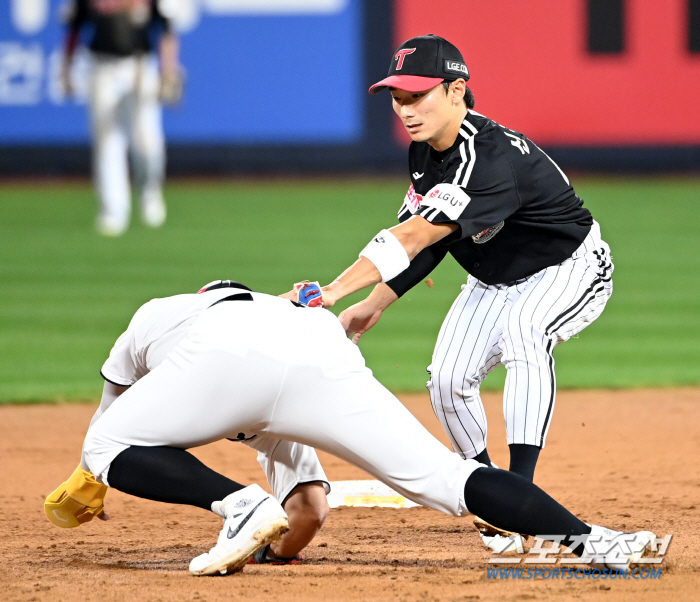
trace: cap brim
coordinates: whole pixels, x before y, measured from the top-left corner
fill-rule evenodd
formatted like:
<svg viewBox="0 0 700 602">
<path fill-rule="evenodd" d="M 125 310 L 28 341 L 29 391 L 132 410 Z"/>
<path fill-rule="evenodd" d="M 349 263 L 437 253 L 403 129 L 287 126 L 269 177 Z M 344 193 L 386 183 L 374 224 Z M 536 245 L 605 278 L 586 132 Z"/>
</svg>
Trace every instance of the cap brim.
<svg viewBox="0 0 700 602">
<path fill-rule="evenodd" d="M 437 78 L 408 75 L 392 75 L 378 82 L 369 88 L 369 94 L 377 94 L 388 88 L 395 88 L 411 92 L 421 92 L 432 88 L 445 80 L 442 78 Z"/>
</svg>

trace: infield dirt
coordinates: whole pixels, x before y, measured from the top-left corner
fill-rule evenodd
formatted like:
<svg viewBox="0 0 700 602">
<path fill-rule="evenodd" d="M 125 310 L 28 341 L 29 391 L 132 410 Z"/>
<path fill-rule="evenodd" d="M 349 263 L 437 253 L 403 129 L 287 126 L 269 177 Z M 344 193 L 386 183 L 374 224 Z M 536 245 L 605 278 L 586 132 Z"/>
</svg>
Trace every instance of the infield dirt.
<svg viewBox="0 0 700 602">
<path fill-rule="evenodd" d="M 105 602 L 126 600 L 218 602 L 222 600 L 276 601 L 327 600 L 455 600 L 571 600 L 700 600 L 700 419 L 700 388 L 626 391 L 560 392 L 549 437 L 535 476 L 535 482 L 586 521 L 626 530 L 650 529 L 660 535 L 674 534 L 659 579 L 636 580 L 566 579 L 503 580 L 486 577 L 490 552 L 482 545 L 469 517 L 459 519 L 427 509 L 340 508 L 332 511 L 322 531 L 304 552 L 305 562 L 294 566 L 246 566 L 242 573 L 225 577 L 194 578 L 186 571 L 191 558 L 213 546 L 220 528 L 220 518 L 199 509 L 161 504 L 110 491 L 105 502 L 112 521 L 94 521 L 75 529 L 61 531 L 43 517 L 43 498 L 71 473 L 79 459 L 82 440 L 95 406 L 87 404 L 0 406 L 0 550 L 3 566 L 0 575 L 0 600 Z M 194 451 L 205 463 L 237 480 L 268 487 L 252 450 L 236 443 L 220 442 Z M 490 427 L 489 450 L 495 463 L 508 467 L 500 394 L 484 395 Z M 446 442 L 426 395 L 401 396 L 404 403 L 434 435 Z M 326 454 L 319 453 L 330 480 L 367 479 L 365 473 Z"/>
</svg>

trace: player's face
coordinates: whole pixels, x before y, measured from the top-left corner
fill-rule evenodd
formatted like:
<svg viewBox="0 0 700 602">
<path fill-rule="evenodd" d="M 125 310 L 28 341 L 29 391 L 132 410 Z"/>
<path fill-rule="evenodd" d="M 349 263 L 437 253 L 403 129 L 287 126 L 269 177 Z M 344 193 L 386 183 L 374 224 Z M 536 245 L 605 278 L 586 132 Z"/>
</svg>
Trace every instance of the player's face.
<svg viewBox="0 0 700 602">
<path fill-rule="evenodd" d="M 466 113 L 466 107 L 460 98 L 457 103 L 451 91 L 446 92 L 442 83 L 430 89 L 420 92 L 413 92 L 396 89 L 391 89 L 394 110 L 401 120 L 408 133 L 413 140 L 419 142 L 426 142 L 439 151 L 445 150 L 453 144 L 458 134 L 460 125 Z"/>
</svg>

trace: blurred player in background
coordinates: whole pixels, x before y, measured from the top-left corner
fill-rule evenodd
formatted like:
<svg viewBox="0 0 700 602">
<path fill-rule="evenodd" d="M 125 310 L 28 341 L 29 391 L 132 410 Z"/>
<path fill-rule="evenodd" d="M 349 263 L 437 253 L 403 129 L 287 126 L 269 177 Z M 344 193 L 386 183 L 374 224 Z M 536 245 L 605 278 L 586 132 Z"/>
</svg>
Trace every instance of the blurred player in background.
<svg viewBox="0 0 700 602">
<path fill-rule="evenodd" d="M 160 102 L 174 103 L 179 100 L 182 89 L 181 73 L 178 59 L 179 41 L 159 0 L 71 0 L 67 14 L 67 32 L 62 77 L 65 92 L 69 97 L 72 92 L 70 70 L 81 31 L 89 27 L 90 75 L 89 100 L 93 145 L 93 174 L 100 205 L 96 226 L 99 233 L 106 236 L 121 236 L 129 226 L 131 214 L 131 198 L 127 150 L 131 150 L 134 179 L 140 195 L 141 216 L 146 226 L 158 228 L 166 221 L 166 207 L 162 191 L 165 168 L 165 147 Z M 158 51 L 157 58 L 154 52 L 155 45 Z"/>
</svg>

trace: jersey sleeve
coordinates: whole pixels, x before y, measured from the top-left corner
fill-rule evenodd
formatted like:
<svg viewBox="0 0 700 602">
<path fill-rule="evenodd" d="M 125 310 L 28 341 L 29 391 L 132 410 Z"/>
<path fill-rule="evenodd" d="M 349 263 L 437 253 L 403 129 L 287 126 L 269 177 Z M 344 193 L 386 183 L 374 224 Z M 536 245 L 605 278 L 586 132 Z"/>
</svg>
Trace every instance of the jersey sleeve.
<svg viewBox="0 0 700 602">
<path fill-rule="evenodd" d="M 397 276 L 386 283 L 397 295 L 398 297 L 402 297 L 407 291 L 427 277 L 446 255 L 447 249 L 444 245 L 438 242 L 424 249 L 416 255 L 411 262 L 409 267 Z"/>
<path fill-rule="evenodd" d="M 101 368 L 101 374 L 104 379 L 116 385 L 125 386 L 132 386 L 138 379 L 138 369 L 135 358 L 136 356 L 134 330 L 130 328 L 119 336 L 112 349 L 108 358 Z"/>
<path fill-rule="evenodd" d="M 278 439 L 269 435 L 261 434 L 243 443 L 258 451 L 258 461 L 265 472 L 269 484 L 279 502 L 283 503 L 296 487 L 305 483 L 322 482 L 327 495 L 330 491 L 330 485 L 314 448 L 299 443 Z"/>
<path fill-rule="evenodd" d="M 156 300 L 152 300 L 140 307 L 133 316 L 126 331 L 119 336 L 112 349 L 108 358 L 102 367 L 101 374 L 105 380 L 121 386 L 131 386 L 148 372 L 143 356 L 139 337 L 143 338 L 141 333 L 144 321 L 157 310 Z"/>
<path fill-rule="evenodd" d="M 399 298 L 426 277 L 445 257 L 447 250 L 443 244 L 439 242 L 422 250 L 411 262 L 408 268 L 386 283 L 396 293 Z M 421 195 L 417 193 L 413 184 L 411 184 L 397 215 L 400 223 L 405 222 L 418 212 L 423 199 Z"/>
<path fill-rule="evenodd" d="M 504 220 L 518 210 L 520 205 L 515 171 L 511 162 L 519 159 L 519 151 L 513 147 L 514 155 L 510 156 L 511 145 L 492 144 L 490 140 L 480 143 L 475 135 L 464 140 L 459 146 L 459 153 L 446 171 L 442 182 L 433 187 L 424 194 L 417 213 L 432 223 L 455 223 L 461 228 L 459 234 L 450 236 L 450 240 L 475 236 L 494 228 L 499 228 Z"/>
</svg>

